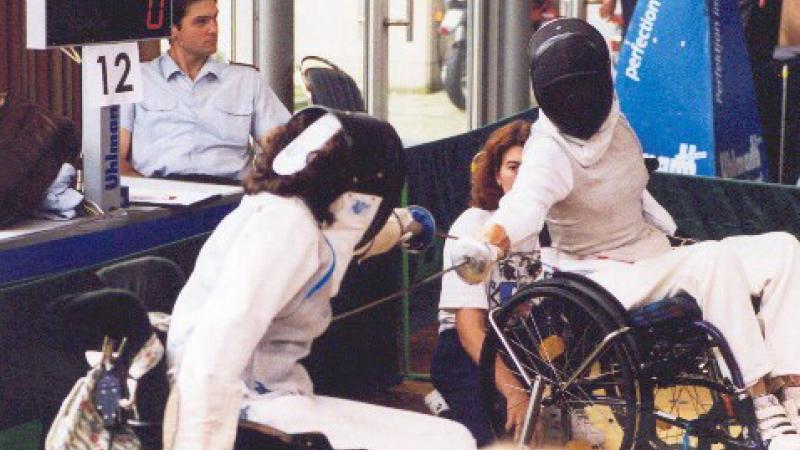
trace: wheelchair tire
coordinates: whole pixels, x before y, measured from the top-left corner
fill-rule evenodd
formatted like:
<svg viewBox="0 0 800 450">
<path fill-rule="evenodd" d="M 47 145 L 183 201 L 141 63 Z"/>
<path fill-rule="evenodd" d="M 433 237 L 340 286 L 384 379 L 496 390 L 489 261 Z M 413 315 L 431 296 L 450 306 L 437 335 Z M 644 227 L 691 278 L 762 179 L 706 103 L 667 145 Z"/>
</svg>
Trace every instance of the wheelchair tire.
<svg viewBox="0 0 800 450">
<path fill-rule="evenodd" d="M 653 381 L 646 388 L 653 393 L 647 398 L 654 403 L 642 405 L 643 414 L 641 427 L 643 436 L 647 436 L 653 447 L 664 450 L 680 450 L 687 449 L 708 450 L 715 448 L 757 448 L 757 438 L 753 432 L 755 421 L 751 413 L 736 403 L 735 389 L 716 355 L 714 348 L 703 335 L 697 334 L 693 336 L 682 336 L 670 343 L 671 360 L 680 362 L 671 365 L 669 374 L 664 368 L 651 371 L 648 378 Z M 686 423 L 693 422 L 693 426 L 678 426 L 661 419 L 663 416 Z M 656 330 L 654 334 L 663 334 L 668 330 Z"/>
<path fill-rule="evenodd" d="M 521 290 L 503 307 L 490 312 L 500 333 L 490 328 L 483 346 L 480 361 L 481 379 L 481 396 L 497 438 L 508 438 L 504 429 L 506 406 L 496 387 L 495 367 L 498 356 L 513 374 L 520 385 L 530 392 L 531 385 L 528 381 L 541 374 L 545 383 L 541 406 L 560 409 L 561 425 L 560 442 L 546 442 L 546 444 L 563 444 L 571 440 L 581 440 L 570 429 L 570 414 L 579 409 L 592 425 L 588 428 L 601 436 L 604 450 L 632 450 L 640 442 L 641 404 L 649 404 L 652 390 L 642 389 L 636 373 L 637 349 L 632 336 L 623 332 L 603 349 L 595 360 L 565 388 L 564 383 L 607 335 L 626 326 L 626 317 L 613 313 L 625 310 L 618 304 L 610 304 L 607 293 L 592 282 L 569 275 L 536 282 Z"/>
</svg>

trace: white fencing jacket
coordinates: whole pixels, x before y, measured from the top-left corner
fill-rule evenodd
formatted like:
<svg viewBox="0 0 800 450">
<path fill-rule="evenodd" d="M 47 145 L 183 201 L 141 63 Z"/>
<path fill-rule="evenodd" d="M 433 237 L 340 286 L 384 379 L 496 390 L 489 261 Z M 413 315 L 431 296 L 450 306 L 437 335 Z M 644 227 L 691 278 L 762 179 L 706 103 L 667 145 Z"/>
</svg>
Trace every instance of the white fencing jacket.
<svg viewBox="0 0 800 450">
<path fill-rule="evenodd" d="M 609 173 L 604 172 L 610 147 L 621 150 L 621 157 L 641 159 L 641 148 L 632 131 L 620 132 L 629 128 L 615 100 L 609 117 L 598 132 L 587 141 L 579 141 L 561 134 L 546 116 L 541 116 L 533 126 L 531 134 L 524 147 L 523 160 L 518 176 L 512 188 L 500 201 L 498 209 L 487 225 L 498 224 L 504 228 L 512 244 L 527 239 L 540 232 L 545 222 L 562 218 L 552 215 L 568 200 L 585 196 L 610 194 L 603 199 L 603 205 L 596 205 L 583 213 L 595 214 L 598 210 L 603 211 L 597 216 L 568 218 L 572 226 L 562 231 L 554 222 L 550 231 L 556 250 L 572 253 L 572 245 L 577 243 L 586 247 L 578 256 L 588 256 L 586 250 L 600 248 L 614 254 L 617 247 L 605 248 L 600 240 L 615 234 L 628 239 L 620 247 L 635 248 L 636 259 L 669 249 L 669 245 L 663 235 L 674 233 L 676 227 L 671 217 L 645 189 L 646 175 L 642 175 L 635 183 L 628 185 L 625 175 L 617 176 L 627 168 L 624 164 Z M 618 208 L 626 208 L 627 216 L 641 215 L 637 224 L 643 228 L 643 233 L 628 233 L 629 222 L 615 223 L 612 219 L 622 212 Z M 620 202 L 621 196 L 613 194 L 618 187 L 639 200 L 629 203 Z M 641 252 L 636 241 L 648 241 Z M 644 163 L 631 160 L 629 165 L 638 164 L 644 172 Z M 582 191 L 578 188 L 588 186 L 592 189 Z M 568 244 L 564 249 L 560 247 L 561 242 Z M 596 226 L 585 229 L 590 222 Z M 594 172 L 597 167 L 601 168 L 599 173 Z M 613 226 L 625 226 L 615 230 Z"/>
<path fill-rule="evenodd" d="M 373 218 L 378 203 L 372 208 L 342 208 L 350 217 L 339 217 L 335 226 L 324 233 L 302 200 L 261 193 L 243 198 L 240 206 L 223 220 L 201 250 L 195 269 L 177 300 L 168 337 L 167 354 L 171 381 L 180 394 L 174 449 L 229 449 L 233 447 L 240 409 L 248 398 L 291 393 L 312 394 L 313 387 L 308 374 L 298 361 L 309 353 L 313 340 L 327 328 L 331 320 L 330 297 L 336 294 L 345 271 L 352 257 L 352 250 Z M 343 203 L 365 197 L 346 193 L 338 202 Z"/>
</svg>

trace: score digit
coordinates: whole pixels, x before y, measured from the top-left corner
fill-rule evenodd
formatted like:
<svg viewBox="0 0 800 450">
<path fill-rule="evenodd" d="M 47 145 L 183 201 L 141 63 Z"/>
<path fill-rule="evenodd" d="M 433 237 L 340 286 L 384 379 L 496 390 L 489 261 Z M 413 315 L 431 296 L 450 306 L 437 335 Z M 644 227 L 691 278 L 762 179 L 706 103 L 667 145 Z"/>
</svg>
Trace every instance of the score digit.
<svg viewBox="0 0 800 450">
<path fill-rule="evenodd" d="M 165 8 L 165 0 L 149 0 L 146 21 L 146 26 L 148 30 L 158 30 L 162 28 L 164 24 Z"/>
</svg>

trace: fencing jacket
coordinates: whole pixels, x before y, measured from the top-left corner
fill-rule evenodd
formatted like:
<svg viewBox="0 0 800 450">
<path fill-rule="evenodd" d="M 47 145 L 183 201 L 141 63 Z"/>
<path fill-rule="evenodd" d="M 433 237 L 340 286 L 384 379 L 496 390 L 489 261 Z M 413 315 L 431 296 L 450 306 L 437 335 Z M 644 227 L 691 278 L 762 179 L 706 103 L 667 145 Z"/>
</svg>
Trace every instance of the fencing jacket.
<svg viewBox="0 0 800 450">
<path fill-rule="evenodd" d="M 326 329 L 331 320 L 330 296 L 335 295 L 352 255 L 352 249 L 375 214 L 349 221 L 350 229 L 339 228 L 326 236 L 302 200 L 261 193 L 243 198 L 241 205 L 224 219 L 201 250 L 195 269 L 176 302 L 168 338 L 167 354 L 171 381 L 180 394 L 175 449 L 229 449 L 233 447 L 240 409 L 247 401 L 270 395 L 311 394 L 313 389 L 310 378 L 298 361 L 309 353 L 312 341 Z"/>
<path fill-rule="evenodd" d="M 501 199 L 499 209 L 489 223 L 503 226 L 512 244 L 539 232 L 546 220 L 554 249 L 575 258 L 596 257 L 632 261 L 656 256 L 671 248 L 664 232 L 674 232 L 675 226 L 670 216 L 646 191 L 648 176 L 643 161 L 641 146 L 615 101 L 609 117 L 598 132 L 586 142 L 561 134 L 545 115 L 540 115 L 524 148 L 523 162 L 513 188 Z"/>
</svg>

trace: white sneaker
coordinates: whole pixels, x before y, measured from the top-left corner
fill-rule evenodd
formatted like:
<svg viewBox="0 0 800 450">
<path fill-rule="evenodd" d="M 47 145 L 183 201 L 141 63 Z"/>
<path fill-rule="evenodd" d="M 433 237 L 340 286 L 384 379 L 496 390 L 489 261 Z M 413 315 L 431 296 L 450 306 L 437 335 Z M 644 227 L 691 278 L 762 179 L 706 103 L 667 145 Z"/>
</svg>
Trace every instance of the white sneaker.
<svg viewBox="0 0 800 450">
<path fill-rule="evenodd" d="M 429 409 L 434 415 L 439 416 L 450 409 L 444 398 L 438 390 L 434 389 L 424 397 L 424 401 Z"/>
<path fill-rule="evenodd" d="M 783 405 L 786 411 L 788 417 L 798 433 L 800 433 L 800 388 L 796 387 L 787 387 L 784 394 L 785 398 Z"/>
<path fill-rule="evenodd" d="M 764 442 L 768 450 L 800 450 L 800 435 L 791 422 L 784 407 L 773 394 L 768 394 L 754 399 L 756 417 L 759 431 Z"/>
<path fill-rule="evenodd" d="M 571 437 L 571 441 L 581 441 L 590 445 L 592 449 L 602 449 L 604 442 L 604 434 L 586 415 L 583 409 L 572 410 L 570 415 Z M 800 450 L 799 448 L 794 450 Z"/>
</svg>

